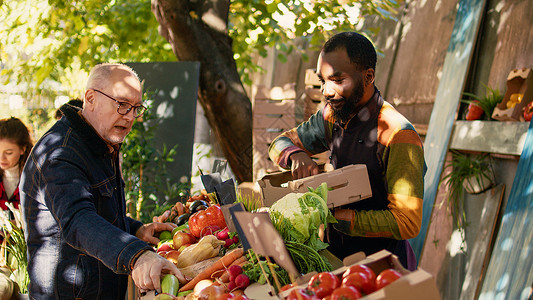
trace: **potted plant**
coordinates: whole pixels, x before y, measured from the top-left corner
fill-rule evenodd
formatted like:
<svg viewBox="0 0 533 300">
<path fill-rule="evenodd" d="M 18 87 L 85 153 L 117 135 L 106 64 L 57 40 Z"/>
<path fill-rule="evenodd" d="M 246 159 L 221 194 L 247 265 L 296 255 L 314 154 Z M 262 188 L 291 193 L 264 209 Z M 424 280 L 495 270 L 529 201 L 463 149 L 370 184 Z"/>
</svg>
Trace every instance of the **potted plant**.
<svg viewBox="0 0 533 300">
<path fill-rule="evenodd" d="M 464 190 L 472 194 L 477 194 L 487 190 L 494 184 L 494 178 L 489 153 L 473 154 L 462 153 L 458 151 L 452 150 L 452 159 L 443 167 L 451 171 L 441 179 L 441 184 L 444 184 L 448 190 L 448 195 L 447 199 L 454 221 L 458 228 L 463 229 L 466 225 L 465 221 L 464 202 Z"/>
<path fill-rule="evenodd" d="M 484 116 L 484 120 L 492 120 L 491 117 L 496 106 L 502 101 L 504 96 L 497 89 L 495 90 L 484 84 L 483 85 L 486 89 L 486 95 L 482 97 L 468 92 L 464 92 L 463 95 L 472 98 L 470 99 L 462 99 L 461 102 L 468 104 L 467 113 L 465 119 L 468 120 L 480 120 Z"/>
</svg>

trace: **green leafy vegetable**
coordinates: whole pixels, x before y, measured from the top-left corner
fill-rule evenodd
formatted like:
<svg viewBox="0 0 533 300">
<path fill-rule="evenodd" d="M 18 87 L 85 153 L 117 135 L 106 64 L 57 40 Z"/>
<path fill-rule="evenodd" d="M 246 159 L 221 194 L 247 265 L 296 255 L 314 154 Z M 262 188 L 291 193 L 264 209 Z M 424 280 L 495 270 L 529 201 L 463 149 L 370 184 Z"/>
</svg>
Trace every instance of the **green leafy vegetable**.
<svg viewBox="0 0 533 300">
<path fill-rule="evenodd" d="M 327 207 L 327 183 L 323 183 L 315 189 L 309 188 L 309 191 L 305 193 L 290 193 L 274 203 L 270 209 L 270 216 L 273 224 L 285 241 L 292 241 L 304 244 L 310 247 L 316 251 L 322 250 L 328 247 L 328 244 L 321 241 L 318 235 L 320 224 L 335 223 L 337 222 Z"/>
<path fill-rule="evenodd" d="M 313 271 L 320 272 L 327 272 L 332 271 L 332 267 L 325 257 L 322 256 L 316 251 L 311 247 L 297 242 L 289 241 L 285 244 L 297 268 L 302 274 L 306 274 Z"/>
<path fill-rule="evenodd" d="M 248 276 L 251 282 L 257 282 L 260 284 L 266 284 L 267 282 L 273 285 L 274 279 L 270 267 L 272 267 L 281 286 L 285 285 L 290 283 L 290 279 L 289 275 L 286 270 L 274 263 L 270 263 L 262 259 L 262 257 L 258 260 L 254 252 L 251 249 L 247 251 L 246 256 L 249 262 L 242 266 L 244 274 Z M 265 276 L 265 272 L 268 279 Z"/>
</svg>

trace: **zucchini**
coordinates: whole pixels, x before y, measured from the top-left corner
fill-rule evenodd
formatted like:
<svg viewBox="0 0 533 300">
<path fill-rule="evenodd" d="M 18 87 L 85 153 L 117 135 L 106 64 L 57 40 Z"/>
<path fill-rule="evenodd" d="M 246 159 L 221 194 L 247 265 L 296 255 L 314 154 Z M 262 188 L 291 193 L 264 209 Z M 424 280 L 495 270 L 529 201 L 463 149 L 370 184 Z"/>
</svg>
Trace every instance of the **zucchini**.
<svg viewBox="0 0 533 300">
<path fill-rule="evenodd" d="M 179 282 L 176 276 L 172 274 L 166 274 L 163 278 L 161 282 L 161 289 L 162 293 L 170 294 L 174 296 L 176 296 L 178 292 L 180 285 L 179 287 Z"/>
</svg>

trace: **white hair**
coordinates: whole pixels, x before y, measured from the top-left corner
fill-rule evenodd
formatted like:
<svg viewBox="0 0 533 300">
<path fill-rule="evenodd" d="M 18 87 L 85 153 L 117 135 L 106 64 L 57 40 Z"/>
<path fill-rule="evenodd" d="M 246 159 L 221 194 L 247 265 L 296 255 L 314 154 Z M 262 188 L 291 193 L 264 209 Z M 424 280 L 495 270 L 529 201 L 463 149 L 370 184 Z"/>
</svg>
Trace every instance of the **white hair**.
<svg viewBox="0 0 533 300">
<path fill-rule="evenodd" d="M 138 74 L 130 67 L 126 65 L 118 63 L 102 63 L 95 66 L 90 72 L 88 80 L 87 79 L 86 89 L 96 88 L 101 89 L 105 88 L 109 84 L 109 79 L 113 70 L 117 68 L 125 69 L 131 72 L 136 78 L 140 82 Z"/>
</svg>

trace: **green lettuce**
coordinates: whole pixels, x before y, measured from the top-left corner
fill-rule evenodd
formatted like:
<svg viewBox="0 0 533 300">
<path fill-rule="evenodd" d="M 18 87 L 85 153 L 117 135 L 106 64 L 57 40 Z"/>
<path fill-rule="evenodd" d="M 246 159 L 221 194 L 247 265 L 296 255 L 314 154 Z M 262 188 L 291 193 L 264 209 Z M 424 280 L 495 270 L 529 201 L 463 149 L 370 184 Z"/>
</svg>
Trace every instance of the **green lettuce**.
<svg viewBox="0 0 533 300">
<path fill-rule="evenodd" d="M 285 241 L 293 241 L 305 244 L 318 251 L 328 248 L 328 244 L 323 242 L 319 238 L 319 228 L 321 224 L 327 225 L 327 223 L 337 223 L 327 206 L 327 187 L 326 183 L 322 183 L 317 189 L 308 188 L 309 191 L 305 193 L 290 193 L 277 201 L 270 207 L 270 215 L 272 222 Z"/>
</svg>

